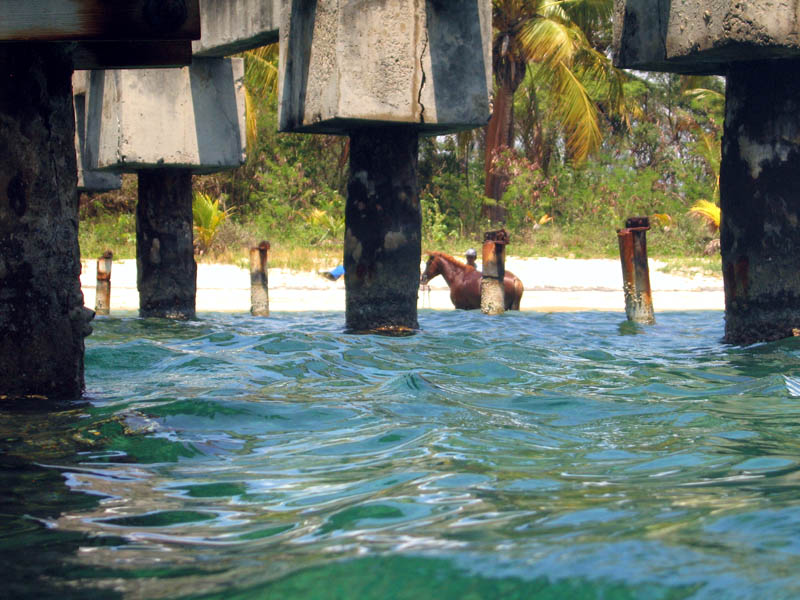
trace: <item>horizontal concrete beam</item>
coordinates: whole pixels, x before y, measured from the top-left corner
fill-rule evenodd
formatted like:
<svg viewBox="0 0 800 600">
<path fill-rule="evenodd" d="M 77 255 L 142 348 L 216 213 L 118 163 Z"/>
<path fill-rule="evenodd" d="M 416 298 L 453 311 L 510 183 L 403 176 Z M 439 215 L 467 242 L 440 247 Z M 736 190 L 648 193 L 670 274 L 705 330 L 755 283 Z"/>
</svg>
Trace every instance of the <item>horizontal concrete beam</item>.
<svg viewBox="0 0 800 600">
<path fill-rule="evenodd" d="M 78 42 L 72 54 L 74 70 L 168 67 L 179 67 L 191 65 L 192 59 L 192 42 L 188 40 L 179 40 L 175 41 L 132 41 L 110 42 Z"/>
<path fill-rule="evenodd" d="M 284 131 L 346 134 L 356 128 L 397 124 L 412 125 L 423 133 L 437 134 L 485 125 L 489 117 L 489 92 L 491 85 L 491 2 L 487 0 L 384 0 L 378 3 L 359 0 L 284 0 L 280 31 L 279 128 Z"/>
<path fill-rule="evenodd" d="M 244 163 L 246 154 L 243 59 L 205 59 L 195 58 L 191 67 L 177 69 L 153 69 L 92 71 L 89 91 L 87 115 L 86 153 L 91 169 L 119 173 L 164 168 L 185 168 L 197 173 L 209 173 L 237 167 Z"/>
<path fill-rule="evenodd" d="M 615 64 L 623 68 L 684 73 L 724 74 L 731 64 L 755 60 L 800 57 L 800 24 L 796 19 L 797 3 L 793 0 L 773 0 L 767 3 L 751 0 L 615 0 L 614 32 Z"/>
<path fill-rule="evenodd" d="M 277 42 L 280 20 L 281 0 L 200 0 L 200 6 L 202 25 L 202 38 L 192 43 L 194 56 L 205 57 L 223 57 L 273 43 Z"/>
<path fill-rule="evenodd" d="M 200 14 L 198 0 L 26 0 L 2 3 L 2 17 L 0 21 L 0 41 L 130 40 L 191 40 L 200 38 Z"/>
</svg>

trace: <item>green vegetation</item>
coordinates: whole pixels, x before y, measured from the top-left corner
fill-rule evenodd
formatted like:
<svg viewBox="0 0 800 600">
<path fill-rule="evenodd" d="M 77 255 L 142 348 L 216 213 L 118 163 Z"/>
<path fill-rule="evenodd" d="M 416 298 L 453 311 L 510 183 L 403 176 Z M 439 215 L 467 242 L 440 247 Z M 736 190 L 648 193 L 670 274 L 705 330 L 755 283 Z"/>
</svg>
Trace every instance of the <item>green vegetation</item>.
<svg viewBox="0 0 800 600">
<path fill-rule="evenodd" d="M 225 209 L 220 206 L 221 198 L 213 199 L 209 194 L 194 190 L 192 208 L 194 227 L 194 243 L 199 254 L 205 254 L 211 248 L 221 226 L 233 211 L 233 209 Z"/>
<path fill-rule="evenodd" d="M 608 0 L 569 0 L 547 4 L 524 0 L 494 1 L 495 13 L 518 11 L 528 25 L 519 25 L 511 12 L 505 21 L 512 29 L 495 31 L 497 52 L 509 48 L 523 53 L 493 66 L 523 70 L 514 74 L 515 90 L 507 96 L 513 114 L 509 145 L 493 146 L 486 129 L 420 140 L 419 184 L 423 221 L 423 248 L 444 250 L 457 255 L 480 244 L 483 232 L 498 225 L 486 218 L 501 213 L 512 240 L 509 254 L 527 256 L 617 257 L 617 231 L 629 216 L 650 215 L 652 228 L 647 240 L 651 256 L 688 264 L 701 256 L 718 233 L 690 212 L 704 201 L 717 208 L 719 193 L 719 162 L 724 80 L 654 73 L 643 79 L 611 69 L 606 58 L 611 36 Z M 278 134 L 274 78 L 277 56 L 274 47 L 246 56 L 249 136 L 247 164 L 235 171 L 195 177 L 194 189 L 223 215 L 205 238 L 198 233 L 199 260 L 246 263 L 248 248 L 264 239 L 271 241 L 270 266 L 304 269 L 326 268 L 341 261 L 349 146 L 347 137 Z M 122 191 L 81 197 L 81 247 L 84 256 L 96 256 L 110 247 L 119 258 L 135 257 L 136 176 L 125 176 Z M 566 107 L 558 76 L 573 78 L 572 104 L 580 105 L 595 123 L 580 125 L 579 115 Z M 496 148 L 488 162 L 489 173 L 503 183 L 499 201 L 486 197 L 486 155 L 488 146 Z M 510 31 L 521 34 L 520 47 L 501 42 Z M 494 98 L 497 112 L 501 89 L 497 86 Z M 572 75 L 558 66 L 557 55 Z M 575 132 L 597 130 L 589 137 Z"/>
</svg>

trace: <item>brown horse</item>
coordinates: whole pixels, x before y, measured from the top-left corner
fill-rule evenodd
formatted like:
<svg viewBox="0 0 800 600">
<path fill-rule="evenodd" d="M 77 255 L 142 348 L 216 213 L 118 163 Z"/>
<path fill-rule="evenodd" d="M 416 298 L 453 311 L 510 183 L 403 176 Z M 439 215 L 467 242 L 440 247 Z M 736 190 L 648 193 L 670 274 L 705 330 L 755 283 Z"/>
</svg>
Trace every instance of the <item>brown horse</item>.
<svg viewBox="0 0 800 600">
<path fill-rule="evenodd" d="M 482 273 L 476 269 L 447 254 L 440 252 L 428 252 L 428 258 L 425 269 L 420 279 L 420 283 L 424 285 L 436 276 L 441 274 L 450 288 L 450 297 L 456 309 L 480 309 L 480 290 Z M 510 271 L 505 271 L 504 285 L 506 310 L 519 310 L 521 298 L 524 290 L 523 282 Z"/>
</svg>

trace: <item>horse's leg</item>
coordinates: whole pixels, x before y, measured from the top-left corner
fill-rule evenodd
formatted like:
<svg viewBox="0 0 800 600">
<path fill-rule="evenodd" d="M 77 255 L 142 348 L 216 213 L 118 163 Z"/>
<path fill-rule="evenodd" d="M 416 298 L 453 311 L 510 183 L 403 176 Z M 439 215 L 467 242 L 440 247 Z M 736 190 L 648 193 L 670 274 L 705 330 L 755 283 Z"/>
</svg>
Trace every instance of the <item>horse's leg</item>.
<svg viewBox="0 0 800 600">
<path fill-rule="evenodd" d="M 508 276 L 503 279 L 504 302 L 504 310 L 512 310 L 514 307 L 516 293 L 513 276 Z"/>
<path fill-rule="evenodd" d="M 460 305 L 460 300 L 456 292 L 457 291 L 455 286 L 450 286 L 450 296 L 451 302 L 455 309 L 460 309 L 464 307 Z"/>
<path fill-rule="evenodd" d="M 513 298 L 511 303 L 510 310 L 520 310 L 521 297 L 522 297 L 524 290 L 524 286 L 519 278 L 515 278 L 513 282 L 513 287 L 514 293 L 512 294 Z"/>
</svg>

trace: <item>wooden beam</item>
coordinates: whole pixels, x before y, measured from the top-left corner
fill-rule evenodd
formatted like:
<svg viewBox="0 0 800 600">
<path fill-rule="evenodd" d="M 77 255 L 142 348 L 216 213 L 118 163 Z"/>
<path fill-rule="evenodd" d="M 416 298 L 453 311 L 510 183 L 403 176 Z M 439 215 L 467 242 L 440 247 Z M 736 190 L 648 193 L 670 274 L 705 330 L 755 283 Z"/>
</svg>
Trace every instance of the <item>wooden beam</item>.
<svg viewBox="0 0 800 600">
<path fill-rule="evenodd" d="M 0 41 L 79 41 L 83 40 L 106 41 L 139 40 L 195 40 L 200 38 L 200 19 L 199 0 L 0 0 Z"/>
<path fill-rule="evenodd" d="M 191 65 L 192 59 L 191 40 L 179 40 L 177 41 L 132 41 L 110 42 L 79 42 L 76 46 L 73 56 L 74 70 L 121 69 L 163 67 L 179 67 Z"/>
</svg>

